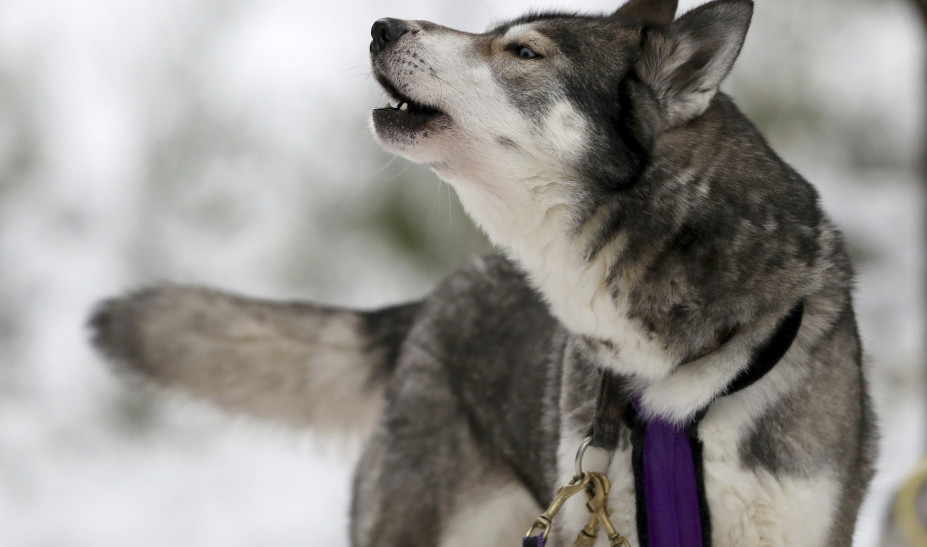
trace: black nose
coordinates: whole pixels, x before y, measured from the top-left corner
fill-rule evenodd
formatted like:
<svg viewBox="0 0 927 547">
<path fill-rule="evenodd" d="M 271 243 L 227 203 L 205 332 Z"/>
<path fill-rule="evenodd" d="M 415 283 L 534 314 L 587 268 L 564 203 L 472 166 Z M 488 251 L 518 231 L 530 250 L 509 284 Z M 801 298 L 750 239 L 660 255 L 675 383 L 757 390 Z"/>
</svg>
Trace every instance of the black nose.
<svg viewBox="0 0 927 547">
<path fill-rule="evenodd" d="M 394 42 L 410 30 L 408 23 L 402 20 L 390 18 L 384 18 L 376 21 L 373 25 L 371 30 L 372 40 L 370 47 L 372 53 L 378 53 L 382 51 L 387 47 L 389 43 Z"/>
</svg>

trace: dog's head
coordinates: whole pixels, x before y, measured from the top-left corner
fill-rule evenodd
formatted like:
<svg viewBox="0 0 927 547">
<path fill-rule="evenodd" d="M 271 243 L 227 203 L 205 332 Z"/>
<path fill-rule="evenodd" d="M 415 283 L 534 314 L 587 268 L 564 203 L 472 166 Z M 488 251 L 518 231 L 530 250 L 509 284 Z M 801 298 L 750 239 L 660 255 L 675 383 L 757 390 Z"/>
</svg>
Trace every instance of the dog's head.
<svg viewBox="0 0 927 547">
<path fill-rule="evenodd" d="M 751 0 L 716 0 L 673 21 L 677 0 L 632 0 L 608 17 L 554 13 L 534 14 L 496 26 L 482 35 L 460 32 L 428 22 L 381 19 L 372 26 L 371 59 L 374 74 L 394 105 L 374 110 L 373 127 L 384 147 L 413 161 L 428 165 L 456 188 L 468 210 L 497 242 L 507 244 L 503 216 L 533 208 L 539 195 L 544 197 L 548 208 L 570 197 L 628 185 L 640 168 L 659 132 L 687 123 L 704 112 L 740 51 L 752 13 Z"/>
</svg>

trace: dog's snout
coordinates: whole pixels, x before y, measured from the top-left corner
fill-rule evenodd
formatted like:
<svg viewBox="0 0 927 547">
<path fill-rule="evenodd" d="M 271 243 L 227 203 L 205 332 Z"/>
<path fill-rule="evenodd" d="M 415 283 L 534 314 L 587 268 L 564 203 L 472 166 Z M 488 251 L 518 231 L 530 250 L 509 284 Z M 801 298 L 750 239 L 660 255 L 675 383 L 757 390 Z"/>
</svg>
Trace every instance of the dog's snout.
<svg viewBox="0 0 927 547">
<path fill-rule="evenodd" d="M 406 21 L 390 18 L 384 18 L 376 21 L 373 25 L 371 30 L 372 40 L 370 48 L 372 53 L 378 53 L 382 51 L 392 42 L 394 42 L 412 29 Z"/>
</svg>

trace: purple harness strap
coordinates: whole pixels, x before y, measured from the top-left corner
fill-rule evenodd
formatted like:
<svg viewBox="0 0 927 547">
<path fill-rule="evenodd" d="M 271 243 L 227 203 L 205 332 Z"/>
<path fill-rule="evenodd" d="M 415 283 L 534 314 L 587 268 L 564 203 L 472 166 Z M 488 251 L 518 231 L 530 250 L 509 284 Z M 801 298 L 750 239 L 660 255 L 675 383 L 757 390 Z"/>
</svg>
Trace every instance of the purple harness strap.
<svg viewBox="0 0 927 547">
<path fill-rule="evenodd" d="M 639 499 L 643 497 L 645 512 L 638 506 L 638 527 L 641 533 L 646 529 L 646 545 L 653 547 L 695 547 L 703 545 L 702 515 L 707 513 L 704 509 L 699 484 L 700 470 L 696 471 L 696 461 L 690 437 L 683 427 L 660 420 L 653 420 L 639 425 L 634 450 L 634 465 Z M 634 401 L 635 410 L 639 410 L 639 405 Z"/>
</svg>

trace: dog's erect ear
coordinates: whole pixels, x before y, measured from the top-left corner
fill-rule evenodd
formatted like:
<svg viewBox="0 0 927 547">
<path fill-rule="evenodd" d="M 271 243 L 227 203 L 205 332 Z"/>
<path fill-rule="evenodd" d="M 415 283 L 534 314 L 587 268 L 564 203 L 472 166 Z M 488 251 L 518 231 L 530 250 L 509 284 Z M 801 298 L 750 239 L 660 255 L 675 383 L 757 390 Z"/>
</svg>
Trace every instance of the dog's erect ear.
<svg viewBox="0 0 927 547">
<path fill-rule="evenodd" d="M 632 20 L 648 25 L 669 25 L 673 21 L 677 8 L 678 0 L 630 0 L 613 14 L 613 17 Z"/>
<path fill-rule="evenodd" d="M 643 52 L 636 70 L 640 79 L 654 91 L 664 111 L 666 127 L 678 126 L 691 120 L 704 113 L 740 52 L 752 17 L 754 3 L 750 0 L 715 0 L 684 15 L 665 29 L 647 31 L 642 44 Z"/>
</svg>

